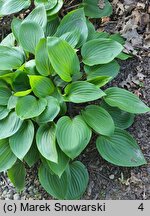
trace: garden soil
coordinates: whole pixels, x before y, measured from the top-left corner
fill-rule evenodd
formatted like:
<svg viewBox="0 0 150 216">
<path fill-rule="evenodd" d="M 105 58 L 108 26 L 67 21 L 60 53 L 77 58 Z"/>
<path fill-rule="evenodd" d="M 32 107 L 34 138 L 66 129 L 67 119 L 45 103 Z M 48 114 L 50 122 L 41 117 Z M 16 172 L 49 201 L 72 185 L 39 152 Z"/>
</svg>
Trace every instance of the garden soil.
<svg viewBox="0 0 150 216">
<path fill-rule="evenodd" d="M 99 31 L 104 30 L 112 33 L 119 32 L 127 39 L 126 48 L 126 53 L 131 53 L 135 56 L 129 60 L 121 62 L 121 69 L 120 73 L 116 79 L 112 81 L 111 86 L 117 86 L 122 87 L 138 95 L 146 104 L 150 106 L 150 6 L 147 0 L 140 1 L 132 0 L 112 0 L 113 7 L 114 11 L 112 16 L 109 18 L 105 18 L 101 20 L 92 20 Z M 125 200 L 150 199 L 150 114 L 145 114 L 136 116 L 135 121 L 131 128 L 129 130 L 136 139 L 147 161 L 147 164 L 143 166 L 135 168 L 125 168 L 112 165 L 101 158 L 98 153 L 95 146 L 95 141 L 96 137 L 94 136 L 90 144 L 79 158 L 86 166 L 89 172 L 90 178 L 88 187 L 82 199 L 119 200 Z M 0 176 L 0 199 L 6 199 L 4 200 L 15 199 L 52 199 L 42 188 L 37 178 L 37 171 L 36 166 L 32 169 L 27 169 L 26 186 L 24 191 L 20 194 L 17 193 L 4 172 Z M 6 17 L 0 20 L 0 36 L 1 38 L 9 32 L 11 17 Z M 64 9 L 61 11 L 62 15 L 76 5 L 80 1 L 65 1 Z M 72 108 L 72 114 L 79 112 L 80 107 Z"/>
</svg>

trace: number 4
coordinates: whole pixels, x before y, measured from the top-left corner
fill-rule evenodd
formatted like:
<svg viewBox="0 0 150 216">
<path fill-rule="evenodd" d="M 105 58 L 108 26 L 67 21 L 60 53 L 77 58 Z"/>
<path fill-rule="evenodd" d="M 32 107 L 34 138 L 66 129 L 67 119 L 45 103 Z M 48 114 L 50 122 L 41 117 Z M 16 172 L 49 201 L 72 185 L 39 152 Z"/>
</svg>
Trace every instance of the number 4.
<svg viewBox="0 0 150 216">
<path fill-rule="evenodd" d="M 141 203 L 138 208 L 139 210 L 143 211 L 144 209 L 143 203 Z"/>
</svg>

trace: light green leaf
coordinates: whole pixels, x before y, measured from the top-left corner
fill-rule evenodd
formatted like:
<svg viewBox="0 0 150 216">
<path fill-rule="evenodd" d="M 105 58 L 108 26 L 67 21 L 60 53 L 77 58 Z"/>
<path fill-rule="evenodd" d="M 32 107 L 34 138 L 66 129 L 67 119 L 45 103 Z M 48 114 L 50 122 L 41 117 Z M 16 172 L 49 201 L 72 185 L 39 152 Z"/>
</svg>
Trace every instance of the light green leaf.
<svg viewBox="0 0 150 216">
<path fill-rule="evenodd" d="M 80 9 L 74 10 L 70 12 L 62 19 L 55 35 L 59 37 L 67 32 L 75 31 L 79 33 L 80 35 L 79 41 L 78 42 L 77 47 L 79 47 L 84 44 L 87 39 L 88 35 L 88 29 L 86 24 L 86 20 L 83 7 L 82 9 L 81 7 Z"/>
<path fill-rule="evenodd" d="M 18 43 L 19 41 L 19 34 L 20 28 L 22 21 L 22 20 L 15 17 L 14 17 L 11 23 L 11 27 L 13 34 L 15 37 L 17 41 Z"/>
<path fill-rule="evenodd" d="M 119 43 L 110 39 L 106 39 L 102 38 L 101 39 L 97 39 L 91 40 L 84 44 L 81 50 L 82 55 L 84 64 L 91 66 L 101 64 L 105 64 L 111 62 L 114 58 L 118 56 L 121 51 L 123 50 L 123 46 Z"/>
<path fill-rule="evenodd" d="M 10 89 L 6 87 L 0 87 L 0 105 L 7 105 L 9 99 L 12 94 Z"/>
<path fill-rule="evenodd" d="M 57 123 L 57 128 L 56 135 L 58 143 L 62 151 L 68 156 L 72 159 L 73 159 L 79 155 L 85 148 L 89 142 L 91 137 L 91 131 L 84 121 L 83 120 L 81 116 L 77 116 L 73 119 L 71 119 L 67 116 L 64 116 L 60 118 Z"/>
<path fill-rule="evenodd" d="M 45 77 L 37 75 L 30 75 L 29 78 L 31 87 L 34 93 L 37 97 L 45 97 L 52 94 L 54 92 L 54 88 L 55 88 L 53 83 L 50 79 L 50 78 Z"/>
<path fill-rule="evenodd" d="M 123 52 L 121 52 L 117 57 L 117 58 L 122 60 L 126 60 L 130 58 L 132 58 L 132 56 Z"/>
<path fill-rule="evenodd" d="M 104 99 L 106 103 L 113 107 L 118 107 L 120 109 L 130 113 L 144 113 L 150 111 L 150 108 L 145 105 L 137 96 L 130 92 L 124 89 L 123 89 L 116 87 L 112 87 L 105 90 L 106 96 Z"/>
<path fill-rule="evenodd" d="M 27 163 L 29 167 L 31 167 L 38 161 L 39 157 L 39 152 L 37 148 L 36 142 L 34 140 L 30 149 L 26 155 L 25 155 L 24 159 L 26 163 Z"/>
<path fill-rule="evenodd" d="M 109 16 L 112 14 L 112 7 L 109 1 L 107 0 L 103 0 L 102 2 L 99 0 L 84 0 L 83 3 L 84 8 L 86 16 L 90 17 L 91 18 L 100 18 L 104 17 Z"/>
<path fill-rule="evenodd" d="M 97 76 L 97 77 L 89 79 L 87 77 L 87 81 L 99 87 L 101 87 L 105 85 L 106 84 L 111 81 L 112 77 L 106 76 Z"/>
<path fill-rule="evenodd" d="M 42 27 L 44 30 L 46 27 L 47 21 L 47 17 L 45 8 L 43 4 L 41 4 L 39 5 L 30 12 L 32 13 L 28 13 L 30 14 L 24 19 L 23 23 L 32 21 L 36 23 Z"/>
<path fill-rule="evenodd" d="M 114 129 L 115 129 L 113 120 L 109 113 L 106 110 L 99 106 L 95 105 L 90 105 L 85 108 L 85 111 L 82 111 L 81 113 L 85 122 L 95 131 L 100 134 L 108 136 L 110 136 L 114 133 Z"/>
<path fill-rule="evenodd" d="M 58 114 L 60 110 L 60 106 L 58 100 L 56 98 L 50 96 L 46 97 L 47 103 L 47 104 L 46 108 L 43 113 L 36 118 L 36 121 L 40 123 L 46 123 L 54 120 L 55 118 Z"/>
<path fill-rule="evenodd" d="M 9 145 L 8 139 L 0 139 L 0 172 L 5 171 L 8 169 L 10 169 L 16 161 L 17 159 L 17 158 L 12 152 Z"/>
<path fill-rule="evenodd" d="M 107 76 L 112 77 L 112 79 L 116 77 L 119 72 L 120 68 L 119 64 L 114 60 L 112 62 L 105 64 L 100 65 L 90 66 L 85 65 L 84 68 L 84 69 L 87 74 L 87 79 L 92 79 L 99 76 Z"/>
<path fill-rule="evenodd" d="M 1 42 L 1 45 L 10 47 L 14 47 L 15 45 L 15 38 L 13 34 L 14 33 L 12 33 L 8 34 Z"/>
<path fill-rule="evenodd" d="M 5 0 L 1 2 L 0 3 L 0 16 L 3 16 L 15 13 L 21 11 L 23 9 L 25 9 L 29 7 L 31 3 L 30 0 Z"/>
<path fill-rule="evenodd" d="M 19 119 L 19 118 L 16 114 L 15 112 L 11 112 L 6 118 L 1 120 L 0 123 L 0 139 L 4 139 L 11 136 L 17 132 L 21 126 L 23 122 L 23 121 Z"/>
<path fill-rule="evenodd" d="M 14 166 L 12 167 L 8 170 L 8 176 L 10 180 L 16 188 L 20 191 L 22 191 L 24 189 L 25 185 L 25 180 L 26 172 L 24 164 L 20 161 L 17 161 L 16 164 L 12 165 Z"/>
<path fill-rule="evenodd" d="M 70 200 L 76 200 L 80 198 L 82 198 L 81 197 L 85 191 L 87 187 L 89 179 L 89 175 L 87 170 L 85 166 L 80 162 L 78 161 L 74 161 L 76 162 L 71 163 L 68 170 L 68 189 L 67 193 L 65 197 L 65 199 Z"/>
<path fill-rule="evenodd" d="M 51 195 L 56 198 L 59 199 L 64 199 L 67 192 L 68 182 L 67 175 L 65 171 L 60 178 L 56 175 L 52 173 L 48 169 L 43 166 L 45 165 L 41 165 L 39 169 L 38 176 L 39 176 L 39 180 L 44 189 Z"/>
<path fill-rule="evenodd" d="M 131 135 L 127 132 L 121 129 L 116 129 L 115 134 L 110 137 L 101 136 L 97 139 L 96 144 L 98 150 L 100 154 L 104 159 L 113 164 L 120 166 L 132 167 L 141 165 L 146 164 L 146 162 L 142 153 L 139 147 L 136 142 Z"/>
<path fill-rule="evenodd" d="M 56 163 L 58 162 L 58 156 L 56 146 L 56 128 L 55 124 L 50 124 L 52 125 L 44 125 L 40 126 L 37 132 L 36 136 L 36 140 L 37 146 L 39 151 L 46 159 Z"/>
<path fill-rule="evenodd" d="M 48 48 L 48 53 L 51 64 L 55 71 L 64 81 L 69 82 L 72 80 L 71 76 L 79 72 L 80 68 L 79 60 L 75 51 L 67 42 L 59 38 L 53 37 L 49 37 L 47 42 Z"/>
<path fill-rule="evenodd" d="M 59 0 L 35 0 L 35 5 L 39 5 L 39 3 L 43 3 L 45 7 L 46 10 L 49 10 L 53 8 L 57 5 L 57 1 Z"/>
<path fill-rule="evenodd" d="M 20 28 L 19 35 L 19 40 L 24 50 L 25 50 L 34 54 L 35 53 L 35 49 L 41 38 L 44 38 L 44 33 L 42 27 L 40 25 L 33 21 L 27 21 L 23 23 L 22 23 Z M 30 37 L 30 41 L 29 39 Z"/>
<path fill-rule="evenodd" d="M 46 76 L 50 75 L 52 72 L 52 67 L 50 63 L 50 61 L 48 55 L 47 45 L 47 41 L 44 37 L 43 39 L 41 39 L 36 48 L 35 55 L 35 57 L 36 67 L 38 71 L 41 75 Z"/>
<path fill-rule="evenodd" d="M 8 116 L 8 115 L 10 111 L 11 110 L 8 110 L 6 106 L 1 106 L 0 104 L 0 120 L 1 120 Z"/>
<path fill-rule="evenodd" d="M 33 59 L 28 61 L 23 65 L 23 69 L 22 69 L 26 74 L 31 75 L 39 75 L 39 74 L 36 67 L 35 59 Z"/>
<path fill-rule="evenodd" d="M 13 153 L 21 160 L 22 160 L 29 150 L 32 144 L 34 136 L 34 126 L 32 122 L 32 121 L 28 120 L 30 121 L 24 121 L 21 127 L 14 135 L 10 137 L 9 141 L 10 145 L 10 147 Z"/>
<path fill-rule="evenodd" d="M 28 95 L 32 92 L 32 89 L 27 89 L 29 90 L 21 91 L 14 93 L 14 96 L 20 97 Z"/>
<path fill-rule="evenodd" d="M 26 96 L 19 98 L 16 106 L 16 112 L 18 116 L 22 119 L 26 119 L 35 117 L 39 115 L 43 112 L 46 107 L 47 103 L 46 99 L 42 98 L 38 100 L 39 99 L 37 99 L 33 96 L 31 95 L 27 95 L 29 96 Z"/>
<path fill-rule="evenodd" d="M 49 10 L 47 10 L 47 16 L 50 16 L 54 15 L 62 8 L 63 4 L 63 0 L 58 0 L 56 6 L 53 8 Z"/>
<path fill-rule="evenodd" d="M 59 147 L 60 146 L 57 146 L 58 160 L 58 162 L 56 163 L 52 162 L 48 160 L 45 160 L 45 164 L 46 162 L 47 164 L 54 173 L 59 176 L 59 178 L 61 177 L 64 172 L 65 171 L 70 159 L 69 160 L 69 156 L 68 158 L 64 153 Z"/>
<path fill-rule="evenodd" d="M 101 105 L 103 108 L 107 110 L 112 117 L 114 121 L 115 126 L 121 129 L 125 129 L 129 127 L 133 124 L 135 115 L 134 114 L 123 111 L 116 107 L 112 107 L 107 104 L 104 101 Z"/>
<path fill-rule="evenodd" d="M 0 59 L 1 63 L 0 66 L 0 70 L 10 70 L 19 68 L 23 63 L 24 61 L 24 57 L 23 53 L 22 53 L 18 50 L 17 50 L 14 48 L 1 45 L 0 46 Z"/>
<path fill-rule="evenodd" d="M 96 86 L 94 84 L 86 82 L 87 81 L 76 81 L 66 86 L 65 91 L 65 100 L 70 101 L 74 103 L 82 103 L 90 101 L 96 100 L 106 95 L 105 94 L 105 93 Z"/>
</svg>

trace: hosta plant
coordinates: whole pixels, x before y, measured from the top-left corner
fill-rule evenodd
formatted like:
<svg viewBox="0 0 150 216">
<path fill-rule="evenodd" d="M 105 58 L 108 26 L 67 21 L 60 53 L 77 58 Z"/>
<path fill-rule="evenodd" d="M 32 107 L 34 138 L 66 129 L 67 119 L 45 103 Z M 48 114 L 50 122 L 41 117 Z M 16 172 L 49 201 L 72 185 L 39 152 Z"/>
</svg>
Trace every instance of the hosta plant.
<svg viewBox="0 0 150 216">
<path fill-rule="evenodd" d="M 3 39 L 0 45 L 0 172 L 4 171 L 8 171 L 8 176 L 16 188 L 20 191 L 24 188 L 26 172 L 25 169 L 27 165 L 31 167 L 36 163 L 38 167 L 38 176 L 41 184 L 49 194 L 58 199 L 79 199 L 85 191 L 88 183 L 89 177 L 87 169 L 77 158 L 85 149 L 92 138 L 92 133 L 97 134 L 96 147 L 98 152 L 103 158 L 113 164 L 120 166 L 132 167 L 146 164 L 144 157 L 138 145 L 135 140 L 125 129 L 132 125 L 134 118 L 134 114 L 150 112 L 150 110 L 136 95 L 124 89 L 116 87 L 103 87 L 109 82 L 119 73 L 120 66 L 117 62 L 118 59 L 125 59 L 130 57 L 123 52 L 124 40 L 118 34 L 110 35 L 107 33 L 96 31 L 93 24 L 86 18 L 83 7 L 70 12 L 60 20 L 58 17 L 50 22 L 47 21 L 46 10 L 44 5 L 40 4 L 23 20 L 14 17 L 11 25 L 12 31 L 7 37 Z M 77 114 L 72 114 L 75 106 Z"/>
</svg>

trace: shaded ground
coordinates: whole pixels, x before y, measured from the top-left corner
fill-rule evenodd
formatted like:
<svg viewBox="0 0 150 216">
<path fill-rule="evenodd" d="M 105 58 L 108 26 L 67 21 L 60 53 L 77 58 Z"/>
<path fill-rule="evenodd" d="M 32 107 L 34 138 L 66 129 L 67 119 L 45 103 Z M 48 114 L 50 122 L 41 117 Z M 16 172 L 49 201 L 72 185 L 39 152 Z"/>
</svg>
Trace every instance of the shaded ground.
<svg viewBox="0 0 150 216">
<path fill-rule="evenodd" d="M 137 140 L 147 160 L 147 165 L 136 168 L 122 168 L 109 164 L 100 157 L 95 147 L 95 138 L 94 136 L 91 143 L 79 159 L 85 164 L 88 169 L 90 176 L 89 184 L 86 192 L 82 199 L 124 199 L 128 200 L 133 199 L 150 199 L 150 126 L 150 114 L 145 114 L 136 116 L 135 122 L 129 130 Z M 121 63 L 121 71 L 117 78 L 112 83 L 113 86 L 117 86 L 125 88 L 140 96 L 143 101 L 150 106 L 150 54 L 148 44 L 145 40 L 148 35 L 148 25 L 146 20 L 146 23 L 141 23 L 135 27 L 137 35 L 133 29 L 128 29 L 126 33 L 133 32 L 132 37 L 126 36 L 128 41 L 127 48 L 130 47 L 130 51 L 134 52 L 137 57 L 134 58 Z M 4 174 L 1 174 L 0 179 L 0 199 L 52 199 L 41 187 L 37 179 L 36 165 L 33 169 L 29 169 L 26 181 L 27 182 L 25 190 L 21 194 L 17 194 L 11 183 L 9 181 Z M 113 0 L 114 8 L 114 13 L 110 21 L 106 20 L 102 25 L 97 24 L 97 28 L 103 28 L 110 32 L 121 32 L 126 24 L 124 20 L 127 16 L 127 21 L 131 21 L 130 17 L 134 11 L 139 11 L 143 15 L 148 9 L 148 5 L 146 5 L 144 9 L 137 9 L 137 3 L 142 3 L 146 4 L 149 1 L 124 0 L 126 1 Z M 6 17 L 0 24 L 0 33 L 5 34 L 5 28 L 3 30 L 1 23 L 5 24 L 9 20 Z M 137 34 L 141 37 L 139 44 L 135 43 L 134 37 L 138 37 Z M 119 6 L 123 9 L 118 9 Z M 6 31 L 9 31 L 9 25 L 8 28 Z M 136 48 L 136 50 L 132 51 Z"/>
</svg>

